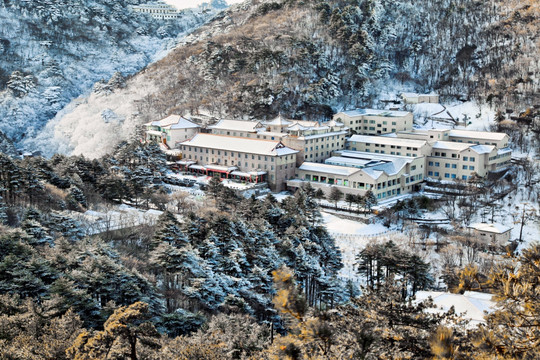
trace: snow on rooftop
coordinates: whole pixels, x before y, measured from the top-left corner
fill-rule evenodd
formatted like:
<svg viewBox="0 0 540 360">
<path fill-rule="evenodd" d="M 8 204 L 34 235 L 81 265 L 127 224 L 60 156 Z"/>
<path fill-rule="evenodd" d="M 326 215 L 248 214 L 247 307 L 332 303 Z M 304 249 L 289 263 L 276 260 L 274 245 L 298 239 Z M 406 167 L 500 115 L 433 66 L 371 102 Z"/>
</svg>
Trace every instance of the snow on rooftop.
<svg viewBox="0 0 540 360">
<path fill-rule="evenodd" d="M 172 129 L 196 128 L 200 126 L 190 121 L 179 115 L 171 115 L 161 120 L 152 122 L 147 124 L 154 126 L 165 127 L 169 127 Z"/>
<path fill-rule="evenodd" d="M 269 121 L 265 122 L 264 121 L 264 125 L 268 125 L 272 126 L 272 125 L 276 126 L 283 125 L 288 125 L 292 124 L 292 121 L 289 120 L 284 118 L 280 113 L 277 117 Z"/>
<path fill-rule="evenodd" d="M 343 156 L 335 156 L 330 158 L 325 161 L 328 164 L 338 166 L 344 166 L 357 168 L 361 168 L 366 174 L 375 179 L 379 178 L 384 172 L 389 176 L 398 174 L 407 164 L 415 159 L 411 157 L 395 156 L 391 155 L 387 156 L 378 156 L 381 154 L 377 154 L 362 152 L 358 152 L 344 151 L 339 153 L 342 155 L 353 155 L 349 157 Z"/>
<path fill-rule="evenodd" d="M 511 230 L 513 228 L 497 223 L 490 223 L 492 224 L 484 223 L 476 223 L 469 226 L 471 228 L 479 231 L 483 231 L 493 233 L 501 234 L 506 233 L 506 232 Z"/>
<path fill-rule="evenodd" d="M 470 138 L 488 140 L 499 141 L 503 139 L 508 136 L 504 133 L 492 132 L 482 131 L 462 130 L 456 129 L 452 129 L 449 133 L 449 137 L 457 137 Z"/>
<path fill-rule="evenodd" d="M 298 151 L 287 147 L 278 141 L 274 141 L 237 137 L 226 136 L 211 134 L 205 134 L 201 133 L 196 135 L 192 138 L 181 143 L 183 145 L 229 151 L 234 151 L 253 154 L 273 156 L 281 156 L 298 153 Z"/>
<path fill-rule="evenodd" d="M 372 169 L 380 171 L 382 171 L 388 175 L 389 176 L 397 175 L 406 165 L 409 162 L 402 159 L 396 159 L 393 161 L 378 164 L 372 167 Z"/>
<path fill-rule="evenodd" d="M 373 161 L 369 159 L 350 158 L 335 156 L 325 159 L 325 163 L 332 165 L 345 166 L 343 165 L 357 167 L 359 168 L 364 167 Z"/>
<path fill-rule="evenodd" d="M 308 171 L 312 171 L 320 173 L 324 173 L 338 175 L 349 176 L 361 170 L 354 168 L 349 167 L 334 165 L 324 164 L 309 162 L 304 162 L 299 168 L 299 170 Z"/>
<path fill-rule="evenodd" d="M 379 178 L 380 176 L 384 174 L 384 171 L 380 170 L 378 170 L 374 167 L 372 168 L 365 168 L 361 170 L 365 171 L 363 172 L 375 180 Z"/>
<path fill-rule="evenodd" d="M 424 140 L 420 140 L 408 139 L 393 137 L 380 136 L 358 135 L 354 135 L 349 138 L 348 142 L 355 142 L 377 144 L 392 145 L 414 147 L 419 147 L 424 146 L 427 142 Z"/>
<path fill-rule="evenodd" d="M 350 117 L 361 116 L 374 116 L 395 117 L 402 117 L 407 116 L 412 113 L 405 111 L 388 110 L 370 109 L 357 109 L 353 110 L 349 110 L 340 112 Z"/>
<path fill-rule="evenodd" d="M 228 130 L 239 131 L 256 132 L 258 128 L 262 127 L 262 123 L 255 121 L 233 120 L 221 120 L 214 125 L 207 127 L 210 129 Z"/>
<path fill-rule="evenodd" d="M 433 144 L 432 148 L 438 150 L 451 150 L 462 151 L 467 149 L 471 147 L 472 145 L 473 144 L 465 143 L 460 143 L 448 141 L 438 141 Z"/>
<path fill-rule="evenodd" d="M 402 155 L 397 155 L 377 153 L 357 151 L 345 150 L 334 151 L 343 157 L 348 158 L 362 159 L 372 161 L 377 160 L 394 161 L 394 159 L 405 159 L 409 162 L 414 161 L 415 157 L 406 156 Z"/>
<path fill-rule="evenodd" d="M 491 145 L 474 145 L 476 146 L 471 146 L 471 150 L 473 150 L 479 154 L 491 153 L 495 148 L 495 146 Z"/>
<path fill-rule="evenodd" d="M 302 131 L 307 130 L 310 128 L 300 125 L 299 123 L 295 123 L 295 124 L 288 127 L 287 130 L 290 131 Z"/>
</svg>

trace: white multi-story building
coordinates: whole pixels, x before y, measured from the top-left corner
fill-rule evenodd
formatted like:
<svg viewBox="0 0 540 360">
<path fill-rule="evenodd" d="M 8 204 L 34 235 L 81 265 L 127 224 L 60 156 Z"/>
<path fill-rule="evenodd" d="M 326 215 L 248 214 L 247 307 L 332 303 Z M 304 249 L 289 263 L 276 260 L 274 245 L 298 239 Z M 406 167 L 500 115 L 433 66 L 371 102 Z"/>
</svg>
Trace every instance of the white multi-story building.
<svg viewBox="0 0 540 360">
<path fill-rule="evenodd" d="M 286 145 L 299 151 L 297 158 L 298 166 L 305 161 L 316 162 L 322 162 L 326 159 L 331 156 L 333 151 L 344 149 L 346 135 L 348 134 L 348 130 L 343 123 L 333 120 L 325 122 L 296 120 L 284 119 L 281 115 L 276 118 L 263 124 L 266 128 L 266 133 L 261 132 L 262 138 L 271 137 L 276 134 L 282 134 L 281 141 Z"/>
<path fill-rule="evenodd" d="M 413 116 L 412 112 L 388 110 L 364 109 L 357 109 L 355 110 L 344 111 L 334 115 L 333 119 L 339 122 L 341 122 L 355 134 L 372 135 L 378 135 L 398 132 L 403 131 L 412 130 L 413 124 Z"/>
<path fill-rule="evenodd" d="M 299 166 L 303 161 L 322 162 L 327 158 L 330 157 L 333 151 L 344 149 L 346 135 L 348 134 L 348 129 L 341 123 L 333 120 L 325 122 L 294 120 L 286 119 L 280 115 L 273 120 L 264 122 L 235 120 L 221 120 L 214 125 L 208 127 L 213 134 L 251 138 L 265 140 L 280 141 L 285 145 L 293 149 L 298 150 L 297 160 Z"/>
<path fill-rule="evenodd" d="M 335 156 L 326 160 L 324 164 L 305 162 L 297 169 L 296 178 L 287 182 L 289 188 L 302 188 L 308 181 L 315 189 L 321 189 L 328 195 L 332 187 L 336 187 L 346 194 L 364 195 L 368 191 L 372 191 L 377 199 L 382 200 L 403 194 L 419 190 L 424 177 L 425 157 L 412 157 L 380 154 L 352 151 L 338 151 Z"/>
<path fill-rule="evenodd" d="M 419 139 L 409 139 L 386 136 L 352 135 L 347 142 L 347 149 L 355 151 L 371 152 L 376 153 L 411 157 L 428 156 L 430 153 L 431 148 L 428 141 Z"/>
<path fill-rule="evenodd" d="M 454 129 L 431 129 L 429 130 L 425 130 L 403 131 L 397 132 L 395 136 L 406 139 L 416 139 L 430 141 L 447 141 L 480 145 L 493 145 L 500 149 L 508 147 L 509 137 L 507 134 L 503 133 L 481 131 L 477 131 Z"/>
<path fill-rule="evenodd" d="M 200 126 L 179 115 L 171 115 L 161 120 L 150 122 L 145 124 L 146 128 L 146 140 L 164 144 L 171 148 L 175 148 L 181 142 L 192 137 L 196 134 L 200 132 Z"/>
<path fill-rule="evenodd" d="M 179 18 L 181 14 L 175 7 L 166 3 L 162 1 L 156 1 L 131 7 L 133 10 L 135 12 L 148 14 L 156 19 L 163 20 L 174 20 Z"/>
<path fill-rule="evenodd" d="M 186 170 L 210 176 L 219 176 L 223 178 L 254 182 L 267 182 L 272 190 L 279 191 L 284 190 L 286 180 L 294 177 L 295 172 L 297 151 L 286 146 L 278 141 L 265 140 L 200 133 L 180 144 L 180 148 L 182 152 L 182 164 Z"/>
<path fill-rule="evenodd" d="M 435 129 L 420 131 L 404 131 L 385 136 L 374 136 L 354 135 L 348 140 L 347 148 L 353 150 L 395 155 L 403 155 L 416 157 L 421 156 L 426 157 L 425 177 L 447 180 L 468 180 L 474 176 L 485 177 L 491 172 L 497 172 L 509 166 L 511 158 L 511 151 L 508 147 L 508 135 L 502 133 L 482 132 L 463 130 L 439 130 Z"/>
</svg>

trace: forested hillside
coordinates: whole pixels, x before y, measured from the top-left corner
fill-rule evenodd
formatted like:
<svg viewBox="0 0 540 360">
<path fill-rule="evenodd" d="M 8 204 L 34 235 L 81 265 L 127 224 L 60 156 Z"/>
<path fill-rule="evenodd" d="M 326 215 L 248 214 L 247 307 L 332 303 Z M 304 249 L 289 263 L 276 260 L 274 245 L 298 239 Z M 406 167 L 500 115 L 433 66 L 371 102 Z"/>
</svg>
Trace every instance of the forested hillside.
<svg viewBox="0 0 540 360">
<path fill-rule="evenodd" d="M 106 84 L 116 72 L 115 83 L 109 87 L 122 86 L 123 78 L 133 74 L 161 56 L 175 45 L 178 34 L 194 29 L 210 18 L 215 12 L 188 11 L 176 22 L 159 22 L 146 15 L 133 13 L 129 7 L 144 2 L 140 0 L 95 0 L 89 1 L 75 0 L 19 1 L 1 0 L 0 5 L 0 131 L 16 142 L 32 137 L 70 101 L 91 89 L 96 81 L 104 80 Z"/>
<path fill-rule="evenodd" d="M 110 133 L 116 131 L 127 137 L 135 125 L 173 113 L 209 114 L 218 117 L 244 117 L 261 119 L 273 117 L 280 111 L 294 118 L 326 119 L 342 108 L 377 105 L 375 100 L 385 91 L 396 92 L 405 88 L 420 91 L 436 91 L 450 98 L 468 98 L 481 103 L 488 103 L 496 109 L 513 108 L 517 113 L 535 104 L 539 87 L 537 56 L 538 52 L 538 3 L 533 1 L 513 1 L 441 0 L 428 2 L 375 0 L 288 1 L 250 1 L 231 8 L 189 37 L 185 44 L 129 81 L 125 89 L 118 89 L 108 96 L 91 95 L 87 102 L 52 124 L 36 146 L 43 146 L 52 137 L 64 145 L 66 135 L 71 142 L 61 151 L 101 155 L 107 150 L 101 147 Z M 104 111 L 126 121 L 120 124 L 112 123 L 103 124 Z"/>
<path fill-rule="evenodd" d="M 540 335 L 534 325 L 539 319 L 537 286 L 539 274 L 540 245 L 532 245 L 520 255 L 508 255 L 483 279 L 468 267 L 459 273 L 459 289 L 466 289 L 478 284 L 495 294 L 498 306 L 481 326 L 470 325 L 451 310 L 443 314 L 430 312 L 431 302 L 415 302 L 411 294 L 431 283 L 427 266 L 416 255 L 389 242 L 374 244 L 358 254 L 358 274 L 367 280 L 360 292 L 351 282 L 343 283 L 336 275 L 342 265 L 340 252 L 323 226 L 313 190 L 308 188 L 280 202 L 270 195 L 265 200 L 240 198 L 216 181 L 209 182 L 205 200 L 190 204 L 186 197 L 176 196 L 175 213 L 164 211 L 156 223 L 97 234 L 88 234 L 74 215 L 82 211 L 119 202 L 165 210 L 165 188 L 157 184 L 166 161 L 156 145 L 122 143 L 112 154 L 94 161 L 79 157 L 29 158 L 17 161 L 0 153 L 0 358 L 9 360 L 64 359 L 184 359 L 196 360 L 255 359 L 335 359 L 354 358 L 377 359 L 411 358 L 418 359 L 535 359 Z"/>
</svg>

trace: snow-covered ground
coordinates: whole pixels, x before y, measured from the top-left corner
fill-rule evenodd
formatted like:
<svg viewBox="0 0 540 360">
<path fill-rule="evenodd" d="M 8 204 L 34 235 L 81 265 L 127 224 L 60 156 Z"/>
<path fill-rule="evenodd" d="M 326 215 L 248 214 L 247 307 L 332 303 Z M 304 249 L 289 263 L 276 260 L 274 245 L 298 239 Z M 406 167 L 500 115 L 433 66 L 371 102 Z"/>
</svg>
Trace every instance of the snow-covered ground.
<svg viewBox="0 0 540 360">
<path fill-rule="evenodd" d="M 154 225 L 157 221 L 162 212 L 157 210 L 152 209 L 146 210 L 138 209 L 128 205 L 122 204 L 122 205 L 94 210 L 88 210 L 83 214 L 76 212 L 70 212 L 70 216 L 74 218 L 80 222 L 87 236 L 88 235 L 93 235 L 115 230 L 134 227 L 143 224 Z"/>
<path fill-rule="evenodd" d="M 470 320 L 470 325 L 473 326 L 484 322 L 484 314 L 494 311 L 494 303 L 492 300 L 492 295 L 484 293 L 467 291 L 463 294 L 454 294 L 445 292 L 425 291 L 419 291 L 416 295 L 416 299 L 418 302 L 428 299 L 428 296 L 432 298 L 437 308 L 435 309 L 429 309 L 430 312 L 437 313 L 443 313 L 449 311 L 452 306 L 454 307 L 456 314 L 460 314 L 466 319 Z"/>
<path fill-rule="evenodd" d="M 340 275 L 345 278 L 357 280 L 354 264 L 356 262 L 355 257 L 368 243 L 382 239 L 392 234 L 389 229 L 378 223 L 372 224 L 367 224 L 357 221 L 344 219 L 323 211 L 321 213 L 323 217 L 323 221 L 329 232 L 336 239 L 336 244 L 342 252 L 344 267 L 341 271 Z"/>
</svg>

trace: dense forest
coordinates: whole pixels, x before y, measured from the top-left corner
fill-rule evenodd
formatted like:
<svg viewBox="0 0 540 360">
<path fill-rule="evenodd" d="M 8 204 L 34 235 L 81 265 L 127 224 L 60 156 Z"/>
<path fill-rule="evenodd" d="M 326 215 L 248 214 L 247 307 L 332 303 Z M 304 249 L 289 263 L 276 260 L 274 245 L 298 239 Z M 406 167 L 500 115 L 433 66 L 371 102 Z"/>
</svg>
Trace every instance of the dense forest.
<svg viewBox="0 0 540 360">
<path fill-rule="evenodd" d="M 498 307 L 481 326 L 472 326 L 451 311 L 444 314 L 429 312 L 430 302 L 413 302 L 415 291 L 434 286 L 429 265 L 411 250 L 406 250 L 390 241 L 372 244 L 357 255 L 358 276 L 365 280 L 361 288 L 337 276 L 342 264 L 340 251 L 322 223 L 315 191 L 309 187 L 279 202 L 271 194 L 264 199 L 242 198 L 216 180 L 210 181 L 204 199 L 196 202 L 177 194 L 169 195 L 162 181 L 167 160 L 156 145 L 136 142 L 120 144 L 112 154 L 95 160 L 57 155 L 48 160 L 38 157 L 19 160 L 0 154 L 0 359 L 334 359 L 345 358 L 534 359 L 540 335 L 535 325 L 539 320 L 537 291 L 540 259 L 539 244 L 502 259 L 484 277 L 471 267 L 460 270 L 455 279 L 455 292 L 479 287 L 495 294 Z M 89 209 L 117 203 L 162 210 L 157 222 L 98 233 L 88 233 L 75 215 Z"/>
</svg>

